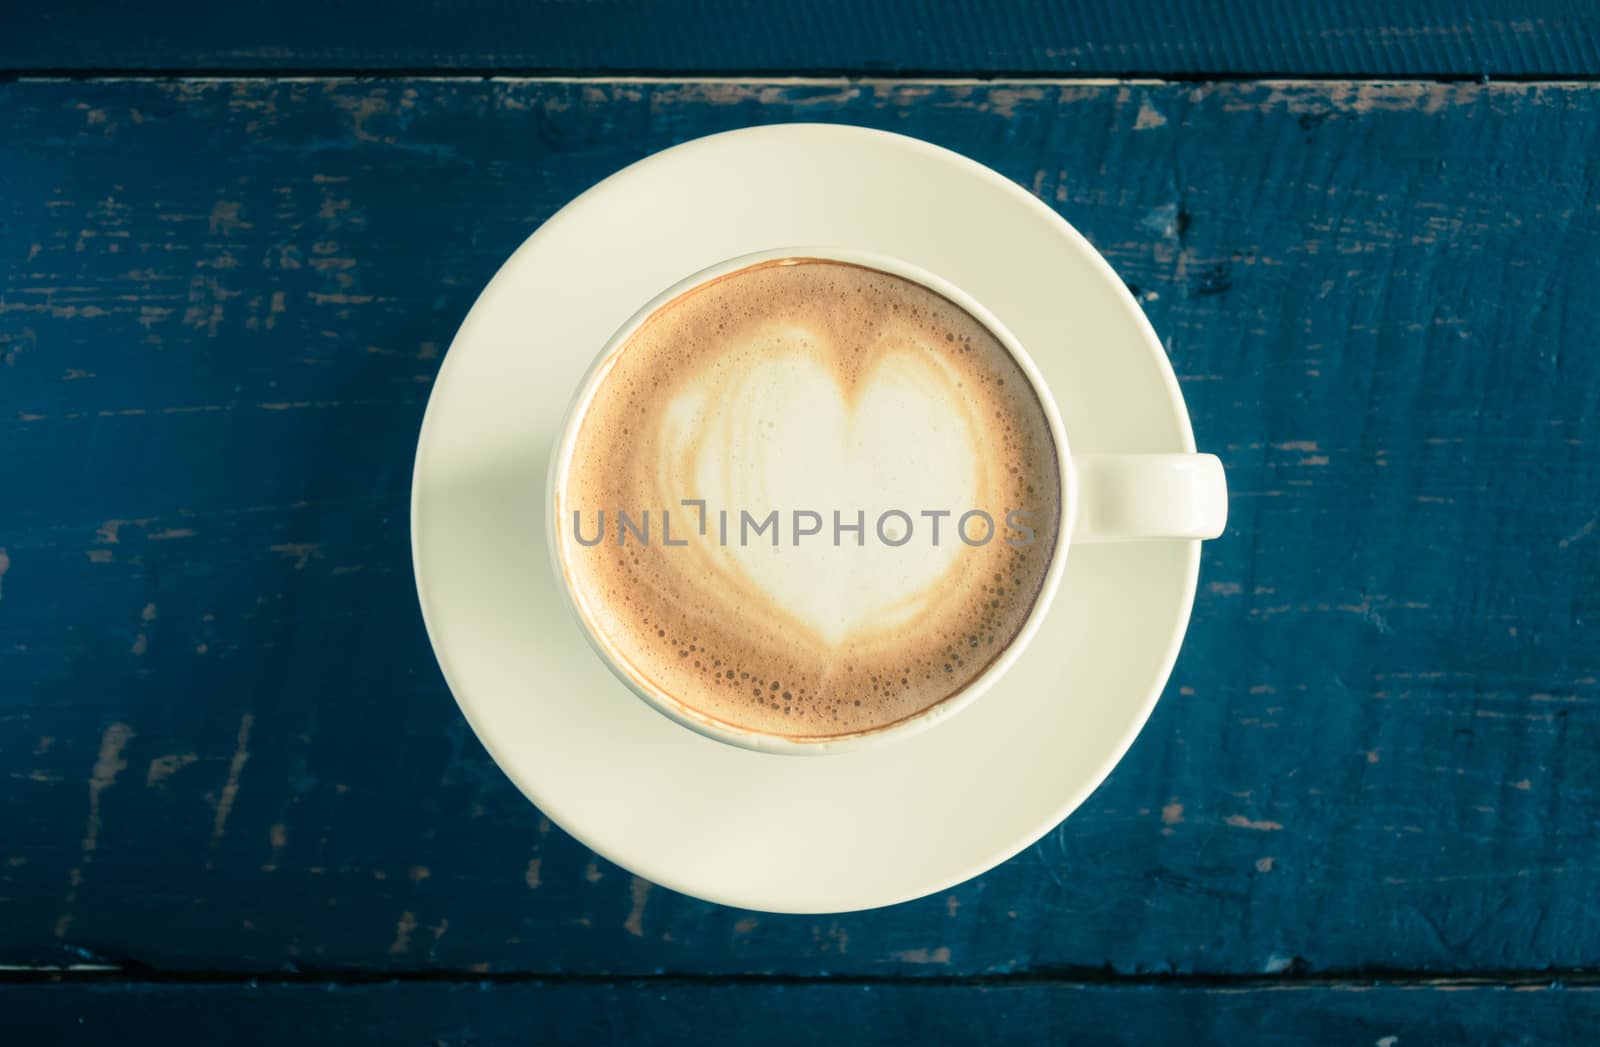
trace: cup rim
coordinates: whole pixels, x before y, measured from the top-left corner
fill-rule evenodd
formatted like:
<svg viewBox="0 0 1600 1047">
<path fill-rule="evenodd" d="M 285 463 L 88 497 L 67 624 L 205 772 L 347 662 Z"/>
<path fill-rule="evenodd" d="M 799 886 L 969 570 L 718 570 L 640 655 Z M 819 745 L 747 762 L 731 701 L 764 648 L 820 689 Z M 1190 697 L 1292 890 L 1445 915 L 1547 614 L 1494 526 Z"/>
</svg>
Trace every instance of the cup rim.
<svg viewBox="0 0 1600 1047">
<path fill-rule="evenodd" d="M 1056 402 L 1037 367 L 1015 335 L 984 305 L 953 283 L 913 263 L 874 251 L 819 245 L 801 245 L 743 253 L 702 268 L 678 280 L 643 304 L 610 336 L 580 380 L 561 422 L 560 436 L 551 453 L 545 488 L 545 516 L 554 526 L 547 528 L 546 545 L 563 603 L 574 617 L 585 640 L 615 678 L 653 709 L 702 736 L 751 751 L 783 755 L 831 755 L 873 747 L 916 735 L 966 709 L 1001 679 L 1034 638 L 1059 589 L 1078 511 L 1078 495 L 1067 437 Z M 713 717 L 627 672 L 625 659 L 612 648 L 581 607 L 563 558 L 559 498 L 566 481 L 581 422 L 599 388 L 630 338 L 657 312 L 676 299 L 712 281 L 753 267 L 791 260 L 829 261 L 861 266 L 915 282 L 954 303 L 979 321 L 1005 348 L 1029 382 L 1045 415 L 1055 448 L 1061 496 L 1058 526 L 1044 580 L 1022 625 L 1009 644 L 966 686 L 932 705 L 900 720 L 855 732 L 811 738 L 791 738 L 750 729 Z"/>
</svg>

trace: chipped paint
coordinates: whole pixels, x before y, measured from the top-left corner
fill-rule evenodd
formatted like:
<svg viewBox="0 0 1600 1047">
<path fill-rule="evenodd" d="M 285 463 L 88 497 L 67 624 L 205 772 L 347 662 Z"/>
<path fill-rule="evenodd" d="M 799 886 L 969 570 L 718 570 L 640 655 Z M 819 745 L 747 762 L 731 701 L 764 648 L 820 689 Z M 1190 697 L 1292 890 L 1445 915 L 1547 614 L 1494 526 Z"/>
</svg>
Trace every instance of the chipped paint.
<svg viewBox="0 0 1600 1047">
<path fill-rule="evenodd" d="M 395 936 L 388 949 L 390 955 L 403 955 L 409 952 L 413 932 L 417 929 L 417 921 L 415 915 L 410 911 L 404 911 L 395 926 Z"/>
<path fill-rule="evenodd" d="M 1152 105 L 1148 98 L 1142 100 L 1133 127 L 1135 131 L 1149 130 L 1165 126 L 1168 122 L 1167 118 Z"/>
<path fill-rule="evenodd" d="M 72 923 L 73 911 L 85 871 L 95 859 L 102 827 L 101 804 L 103 792 L 115 783 L 117 776 L 128 766 L 122 752 L 136 733 L 127 724 L 118 722 L 108 726 L 102 734 L 98 754 L 88 782 L 88 813 L 80 848 L 79 864 L 70 872 L 68 889 L 63 904 L 63 911 L 56 924 L 55 935 L 58 939 L 65 937 Z"/>
<path fill-rule="evenodd" d="M 309 561 L 322 555 L 320 544 L 316 543 L 283 543 L 270 546 L 269 550 L 294 561 L 293 569 L 297 571 L 302 570 Z"/>
<path fill-rule="evenodd" d="M 96 542 L 103 544 L 119 544 L 121 528 L 130 526 L 144 528 L 153 522 L 153 518 L 142 518 L 138 519 L 110 519 L 103 522 L 96 530 Z"/>
<path fill-rule="evenodd" d="M 198 761 L 198 755 L 194 753 L 181 753 L 165 755 L 152 759 L 147 767 L 146 786 L 154 786 L 162 783 L 182 769 Z"/>
<path fill-rule="evenodd" d="M 1600 514 L 1592 517 L 1575 531 L 1561 539 L 1558 543 L 1558 548 L 1566 549 L 1592 535 L 1600 525 Z"/>
<path fill-rule="evenodd" d="M 248 745 L 254 721 L 253 713 L 245 713 L 241 718 L 237 734 L 235 750 L 230 761 L 227 777 L 216 802 L 210 845 L 214 849 L 221 840 L 226 830 L 226 826 L 238 794 L 243 770 L 250 757 Z"/>
<path fill-rule="evenodd" d="M 274 871 L 278 867 L 280 856 L 287 843 L 288 835 L 287 827 L 282 823 L 276 823 L 269 827 L 268 839 L 270 852 L 268 862 L 263 867 L 263 871 Z"/>
<path fill-rule="evenodd" d="M 1252 820 L 1242 815 L 1230 815 L 1225 820 L 1225 824 L 1231 827 L 1257 831 L 1279 831 L 1283 829 L 1283 825 L 1279 822 L 1268 820 Z"/>
<path fill-rule="evenodd" d="M 843 955 L 849 952 L 849 930 L 837 921 L 831 921 L 825 925 L 820 925 L 812 927 L 812 939 L 813 947 L 818 954 L 825 955 L 834 954 Z"/>
<path fill-rule="evenodd" d="M 643 937 L 643 917 L 653 886 L 650 882 L 638 876 L 633 876 L 630 885 L 630 893 L 631 905 L 629 913 L 623 923 L 623 928 L 634 937 Z"/>
</svg>

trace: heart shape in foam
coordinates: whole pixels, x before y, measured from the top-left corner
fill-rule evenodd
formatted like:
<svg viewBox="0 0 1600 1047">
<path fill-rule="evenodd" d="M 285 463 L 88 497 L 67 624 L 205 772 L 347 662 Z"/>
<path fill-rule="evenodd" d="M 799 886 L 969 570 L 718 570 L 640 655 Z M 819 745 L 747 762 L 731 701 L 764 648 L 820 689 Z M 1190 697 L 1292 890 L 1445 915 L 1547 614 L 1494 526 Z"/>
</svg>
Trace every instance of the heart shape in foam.
<svg viewBox="0 0 1600 1047">
<path fill-rule="evenodd" d="M 727 544 L 715 548 L 711 561 L 740 581 L 756 607 L 800 621 L 825 642 L 836 646 L 863 630 L 891 630 L 911 621 L 940 597 L 940 586 L 965 548 L 954 530 L 961 513 L 976 506 L 983 469 L 960 379 L 937 354 L 908 335 L 893 335 L 848 357 L 818 348 L 810 332 L 792 327 L 763 330 L 732 355 L 710 387 L 686 396 L 669 411 L 669 460 L 681 463 L 688 488 L 707 500 L 709 511 L 728 510 Z M 911 517 L 910 539 L 896 547 L 883 542 L 876 531 L 880 514 L 897 509 Z M 765 532 L 741 542 L 743 512 L 758 522 L 778 511 L 778 544 Z M 795 540 L 795 510 L 819 513 L 822 532 Z M 924 510 L 945 512 L 936 546 Z M 905 521 L 890 517 L 884 531 L 894 542 L 905 536 Z M 841 528 L 835 545 L 835 512 L 844 525 L 864 524 L 861 536 Z"/>
</svg>

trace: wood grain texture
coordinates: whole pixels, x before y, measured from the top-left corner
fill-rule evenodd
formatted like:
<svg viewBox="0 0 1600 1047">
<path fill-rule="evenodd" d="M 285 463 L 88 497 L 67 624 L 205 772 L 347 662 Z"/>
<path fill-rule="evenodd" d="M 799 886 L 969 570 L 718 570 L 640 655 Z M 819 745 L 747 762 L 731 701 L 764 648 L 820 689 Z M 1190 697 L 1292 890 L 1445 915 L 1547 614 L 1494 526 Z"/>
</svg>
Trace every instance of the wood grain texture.
<svg viewBox="0 0 1600 1047">
<path fill-rule="evenodd" d="M 249 18 L 205 0 L 173 0 L 134 6 L 69 0 L 48 4 L 9 4 L 0 15 L 0 69 L 43 71 L 456 71 L 708 74 L 920 73 L 961 75 L 1354 76 L 1562 77 L 1600 75 L 1600 10 L 1581 0 L 1298 0 L 1080 0 L 1071 3 L 1000 0 L 977 4 L 948 0 L 650 2 L 545 0 L 278 0 L 252 8 Z"/>
<path fill-rule="evenodd" d="M 311 983 L 266 985 L 61 985 L 0 988 L 8 1027 L 39 1043 L 160 1042 L 254 1044 L 302 1042 L 309 1033 L 338 1044 L 490 1045 L 511 1043 L 832 1045 L 842 1043 L 937 1043 L 1254 1044 L 1296 1047 L 1311 1042 L 1375 1045 L 1494 1042 L 1538 1046 L 1583 1043 L 1600 1023 L 1600 991 L 1592 986 L 1321 986 L 1220 989 L 1064 984 L 947 986 L 884 983 L 853 985 L 747 983 L 719 985 L 652 980 L 614 983 L 414 983 L 343 986 Z M 774 1022 L 778 1013 L 804 1019 Z"/>
<path fill-rule="evenodd" d="M 963 86 L 941 85 L 307 81 L 0 84 L 0 382 L 0 762 L 0 963 L 99 962 L 167 968 L 952 975 L 1081 969 L 1212 974 L 1574 968 L 1598 965 L 1596 768 L 1600 755 L 1600 370 L 1600 87 L 1326 84 Z M 1128 758 L 1080 812 L 1025 854 L 946 895 L 878 912 L 815 920 L 737 913 L 666 893 L 609 866 L 539 819 L 476 745 L 439 679 L 413 604 L 405 501 L 415 432 L 440 356 L 478 288 L 530 230 L 583 187 L 647 152 L 717 129 L 795 119 L 846 121 L 912 133 L 970 154 L 1024 184 L 1083 229 L 1136 289 L 1169 347 L 1203 446 L 1224 456 L 1235 498 L 1228 535 L 1207 546 L 1194 622 L 1167 695 Z"/>
</svg>

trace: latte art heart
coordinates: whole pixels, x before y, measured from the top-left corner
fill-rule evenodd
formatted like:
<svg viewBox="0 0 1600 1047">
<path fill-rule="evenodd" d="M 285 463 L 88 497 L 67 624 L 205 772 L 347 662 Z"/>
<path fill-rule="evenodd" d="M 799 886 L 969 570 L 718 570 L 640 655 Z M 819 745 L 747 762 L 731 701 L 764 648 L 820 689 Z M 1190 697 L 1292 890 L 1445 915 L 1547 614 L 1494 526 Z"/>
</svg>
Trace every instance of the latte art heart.
<svg viewBox="0 0 1600 1047">
<path fill-rule="evenodd" d="M 927 531 L 894 550 L 844 534 L 834 542 L 832 512 L 873 522 L 897 506 L 959 511 L 975 503 L 983 470 L 956 377 L 912 341 L 867 350 L 874 364 L 847 390 L 809 348 L 821 336 L 797 327 L 758 331 L 738 353 L 755 362 L 721 376 L 714 393 L 686 393 L 682 413 L 696 422 L 667 432 L 666 460 L 685 466 L 662 477 L 656 504 L 666 504 L 674 491 L 693 491 L 711 507 L 736 507 L 760 518 L 809 507 L 828 525 L 814 541 L 767 543 L 719 545 L 712 561 L 750 587 L 768 614 L 790 616 L 825 644 L 836 646 L 860 631 L 898 626 L 926 611 L 961 551 L 953 539 L 934 547 Z"/>
<path fill-rule="evenodd" d="M 887 726 L 960 693 L 1006 648 L 1027 619 L 1049 566 L 1060 514 L 1059 466 L 1047 416 L 1017 362 L 984 326 L 955 304 L 916 283 L 874 270 L 819 259 L 753 266 L 693 289 L 657 311 L 615 353 L 580 422 L 566 481 L 556 495 L 561 558 L 581 611 L 605 647 L 644 686 L 725 723 L 794 738 L 824 738 Z"/>
</svg>

